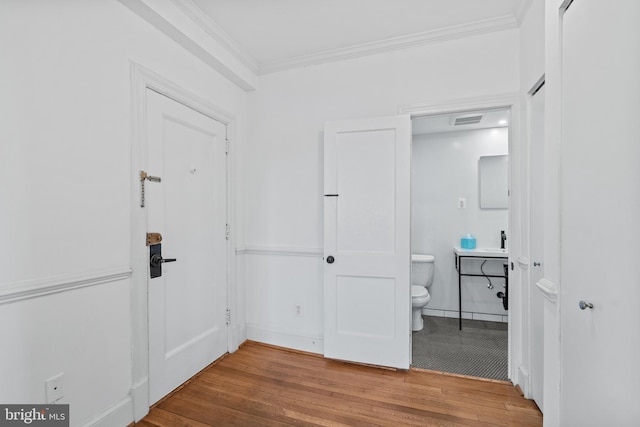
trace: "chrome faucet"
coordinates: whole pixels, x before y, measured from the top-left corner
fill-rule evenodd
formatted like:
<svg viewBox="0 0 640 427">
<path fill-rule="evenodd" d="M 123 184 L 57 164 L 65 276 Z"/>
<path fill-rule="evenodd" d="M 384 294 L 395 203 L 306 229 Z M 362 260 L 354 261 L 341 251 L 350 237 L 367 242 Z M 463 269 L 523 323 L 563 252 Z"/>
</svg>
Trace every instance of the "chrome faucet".
<svg viewBox="0 0 640 427">
<path fill-rule="evenodd" d="M 507 239 L 507 237 L 504 230 L 501 230 L 501 249 L 505 249 L 505 242 Z"/>
</svg>

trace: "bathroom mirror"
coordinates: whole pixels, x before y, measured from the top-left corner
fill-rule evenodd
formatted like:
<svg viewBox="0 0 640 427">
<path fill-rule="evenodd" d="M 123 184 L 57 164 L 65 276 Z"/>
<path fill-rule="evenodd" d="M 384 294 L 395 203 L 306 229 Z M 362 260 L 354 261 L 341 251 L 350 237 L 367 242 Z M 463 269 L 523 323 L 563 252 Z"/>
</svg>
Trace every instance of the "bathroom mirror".
<svg viewBox="0 0 640 427">
<path fill-rule="evenodd" d="M 479 158 L 478 166 L 479 174 L 479 197 L 481 209 L 508 209 L 508 155 L 499 155 L 497 156 L 483 156 Z"/>
</svg>

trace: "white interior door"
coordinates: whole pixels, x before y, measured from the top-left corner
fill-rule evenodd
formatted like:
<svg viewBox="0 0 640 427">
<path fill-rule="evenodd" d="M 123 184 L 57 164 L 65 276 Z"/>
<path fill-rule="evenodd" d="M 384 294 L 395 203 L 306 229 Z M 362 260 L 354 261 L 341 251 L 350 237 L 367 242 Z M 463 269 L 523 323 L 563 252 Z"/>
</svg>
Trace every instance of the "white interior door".
<svg viewBox="0 0 640 427">
<path fill-rule="evenodd" d="M 545 87 L 543 86 L 532 96 L 530 104 L 530 210 L 530 257 L 531 261 L 529 281 L 530 285 L 531 339 L 531 390 L 532 396 L 539 408 L 543 411 L 544 343 L 544 297 L 534 284 L 544 278 L 544 135 Z"/>
<path fill-rule="evenodd" d="M 219 122 L 156 92 L 147 90 L 148 174 L 161 177 L 161 182 L 146 182 L 146 203 L 148 211 L 148 232 L 159 232 L 163 235 L 162 248 L 164 258 L 177 258 L 177 262 L 164 264 L 162 276 L 148 281 L 149 322 L 149 369 L 150 403 L 154 403 L 227 351 L 226 308 L 227 304 L 226 223 L 227 196 L 226 187 L 226 126 Z"/>
<path fill-rule="evenodd" d="M 411 361 L 410 230 L 410 171 L 411 124 L 409 116 L 329 122 L 325 125 L 324 164 L 324 240 L 325 284 L 324 357 L 370 364 L 408 369 Z"/>
<path fill-rule="evenodd" d="M 640 421 L 640 309 L 640 288 L 638 266 L 640 255 L 640 120 L 640 0 L 603 1 L 599 0 L 574 0 L 562 17 L 562 134 L 560 219 L 561 229 L 561 279 L 560 283 L 561 343 L 561 426 L 638 426 Z M 578 308 L 581 300 L 591 303 L 594 307 Z"/>
</svg>

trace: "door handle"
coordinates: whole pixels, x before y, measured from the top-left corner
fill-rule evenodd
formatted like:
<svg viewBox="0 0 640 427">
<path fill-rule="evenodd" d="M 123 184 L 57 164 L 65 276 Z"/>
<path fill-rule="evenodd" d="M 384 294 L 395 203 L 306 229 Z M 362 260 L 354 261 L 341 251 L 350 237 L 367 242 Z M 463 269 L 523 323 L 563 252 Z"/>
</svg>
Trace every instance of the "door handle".
<svg viewBox="0 0 640 427">
<path fill-rule="evenodd" d="M 326 260 L 327 262 L 327 263 L 331 264 L 334 263 L 335 260 L 333 256 L 328 256 Z"/>
<path fill-rule="evenodd" d="M 593 309 L 593 307 L 594 307 L 592 303 L 591 303 L 583 300 L 579 301 L 579 307 L 581 310 L 585 310 L 586 308 Z"/>
<path fill-rule="evenodd" d="M 174 258 L 162 258 L 162 244 L 160 243 L 149 245 L 149 256 L 150 274 L 150 278 L 154 278 L 162 276 L 162 264 L 169 262 L 174 262 L 178 259 Z"/>
<path fill-rule="evenodd" d="M 155 254 L 151 255 L 150 262 L 150 266 L 153 267 L 159 267 L 161 263 L 174 262 L 178 260 L 175 258 L 164 258 L 159 254 Z"/>
</svg>

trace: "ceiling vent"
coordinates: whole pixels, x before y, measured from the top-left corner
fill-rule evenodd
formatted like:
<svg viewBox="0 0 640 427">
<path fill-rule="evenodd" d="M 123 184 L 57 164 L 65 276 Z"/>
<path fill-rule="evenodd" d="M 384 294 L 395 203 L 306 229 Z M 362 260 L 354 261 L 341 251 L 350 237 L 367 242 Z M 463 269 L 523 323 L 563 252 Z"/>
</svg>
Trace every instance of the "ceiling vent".
<svg viewBox="0 0 640 427">
<path fill-rule="evenodd" d="M 479 123 L 482 120 L 483 116 L 482 114 L 477 115 L 476 113 L 476 115 L 472 115 L 452 117 L 451 123 L 453 126 L 457 126 L 475 124 Z"/>
</svg>

